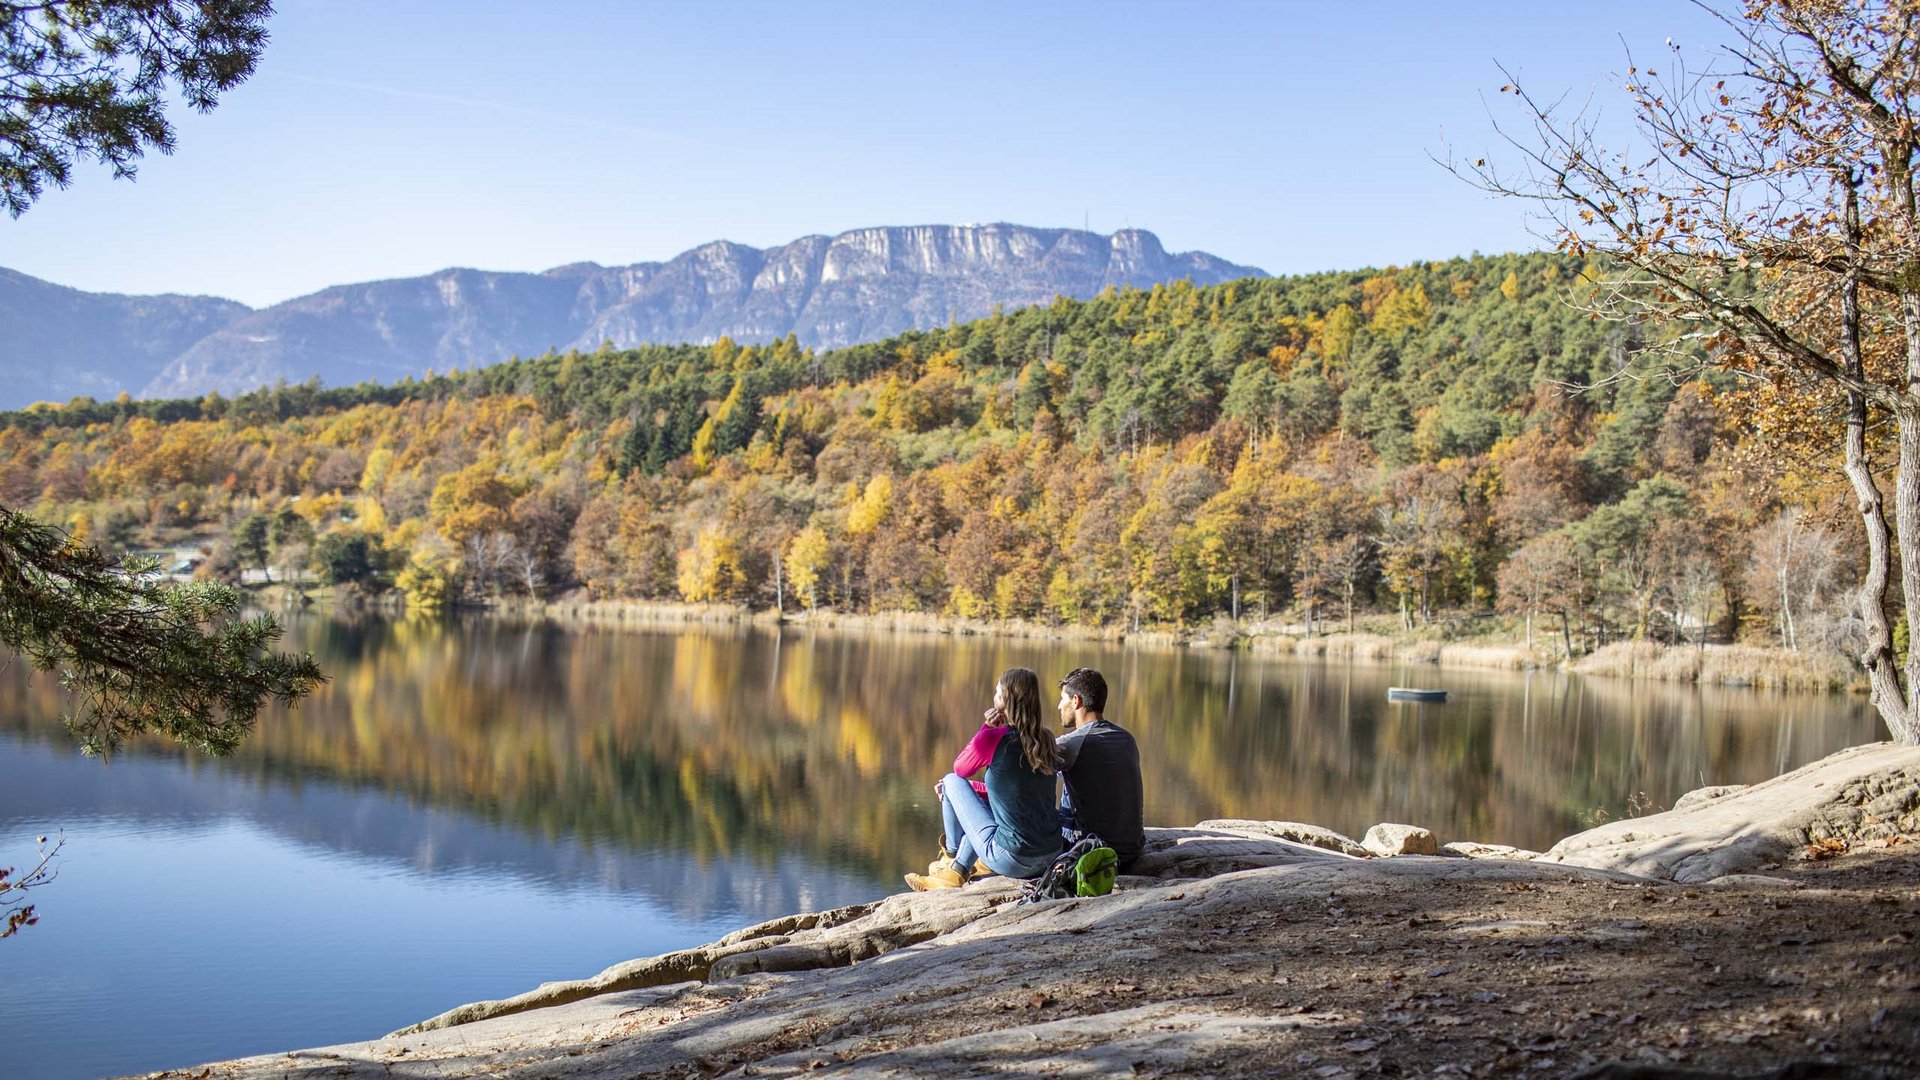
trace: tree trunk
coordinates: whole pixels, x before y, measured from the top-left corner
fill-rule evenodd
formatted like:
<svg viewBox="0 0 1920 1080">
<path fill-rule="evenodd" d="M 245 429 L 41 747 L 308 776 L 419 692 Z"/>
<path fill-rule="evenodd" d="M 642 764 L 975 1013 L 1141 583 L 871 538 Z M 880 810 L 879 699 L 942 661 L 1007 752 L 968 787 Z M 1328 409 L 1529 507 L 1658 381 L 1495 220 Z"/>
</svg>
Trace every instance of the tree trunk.
<svg viewBox="0 0 1920 1080">
<path fill-rule="evenodd" d="M 1239 574 L 1231 574 L 1231 588 L 1232 592 L 1231 607 L 1232 618 L 1237 623 L 1240 617 L 1240 609 Z"/>
<path fill-rule="evenodd" d="M 1887 609 L 1890 578 L 1889 530 L 1880 491 L 1868 463 L 1865 447 L 1867 408 L 1865 397 L 1849 392 L 1845 445 L 1845 470 L 1854 491 L 1868 547 L 1868 563 L 1858 596 L 1864 639 L 1860 660 L 1869 679 L 1870 699 L 1897 742 L 1912 744 L 1916 737 L 1909 698 L 1900 681 Z M 1851 174 L 1842 179 L 1845 186 L 1845 223 L 1850 268 L 1842 283 L 1842 349 L 1849 376 L 1863 377 L 1857 273 L 1852 266 L 1857 261 L 1860 229 L 1856 189 Z M 1902 461 L 1906 460 L 1906 426 L 1902 426 Z"/>
<path fill-rule="evenodd" d="M 1790 530 L 1785 548 L 1780 554 L 1780 561 L 1777 576 L 1781 607 L 1781 635 L 1784 643 L 1790 650 L 1798 651 L 1797 641 L 1791 608 L 1791 598 L 1788 568 L 1790 564 L 1794 530 Z"/>
<path fill-rule="evenodd" d="M 1528 606 L 1525 618 L 1526 640 L 1526 646 L 1530 652 L 1534 644 L 1533 626 L 1534 614 L 1534 607 Z"/>
<path fill-rule="evenodd" d="M 1920 402 L 1913 401 L 1910 395 L 1905 413 L 1899 417 L 1900 462 L 1895 481 L 1895 522 L 1901 559 L 1902 597 L 1910 629 L 1915 626 L 1914 615 L 1920 612 Z M 1895 740 L 1910 746 L 1920 742 L 1920 727 L 1913 714 L 1911 696 L 1920 674 L 1920 649 L 1910 648 L 1903 682 L 1907 692 L 1905 707 L 1895 717 L 1882 713 Z"/>
<path fill-rule="evenodd" d="M 1570 620 L 1567 612 L 1563 607 L 1560 612 L 1563 628 L 1563 641 L 1565 652 L 1565 659 L 1572 660 L 1573 648 L 1571 639 Z"/>
</svg>

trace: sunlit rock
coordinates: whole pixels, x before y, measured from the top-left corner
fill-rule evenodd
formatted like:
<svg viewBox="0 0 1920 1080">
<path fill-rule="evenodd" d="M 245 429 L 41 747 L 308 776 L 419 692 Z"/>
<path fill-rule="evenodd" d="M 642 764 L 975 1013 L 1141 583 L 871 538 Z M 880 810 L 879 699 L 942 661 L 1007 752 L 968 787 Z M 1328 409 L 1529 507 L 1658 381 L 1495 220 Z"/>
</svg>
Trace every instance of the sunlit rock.
<svg viewBox="0 0 1920 1080">
<path fill-rule="evenodd" d="M 1361 843 L 1367 851 L 1379 856 L 1412 855 L 1437 855 L 1439 851 L 1437 840 L 1432 832 L 1422 827 L 1392 823 L 1381 823 L 1370 828 Z"/>
<path fill-rule="evenodd" d="M 1881 743 L 1847 749 L 1787 774 L 1713 798 L 1685 799 L 1673 811 L 1612 822 L 1559 841 L 1542 857 L 1542 861 L 1624 871 L 1643 876 L 1692 883 L 1759 870 L 1806 854 L 1811 845 L 1826 843 L 1830 851 L 1920 831 L 1920 748 Z"/>
</svg>

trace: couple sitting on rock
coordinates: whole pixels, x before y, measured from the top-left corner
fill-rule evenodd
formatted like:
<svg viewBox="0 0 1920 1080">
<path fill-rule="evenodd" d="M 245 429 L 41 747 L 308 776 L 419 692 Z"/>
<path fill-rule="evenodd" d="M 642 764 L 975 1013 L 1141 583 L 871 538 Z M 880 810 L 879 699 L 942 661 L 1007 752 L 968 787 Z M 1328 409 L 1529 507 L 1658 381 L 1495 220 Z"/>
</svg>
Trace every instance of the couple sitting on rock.
<svg viewBox="0 0 1920 1080">
<path fill-rule="evenodd" d="M 907 884 L 916 891 L 959 887 L 982 873 L 1029 879 L 1046 877 L 1062 854 L 1085 850 L 1083 873 L 1103 871 L 1109 888 L 1115 865 L 1124 870 L 1143 849 L 1143 789 L 1137 744 L 1129 731 L 1103 718 L 1108 688 L 1099 671 L 1078 667 L 1061 680 L 1057 707 L 1064 733 L 1057 740 L 1042 721 L 1039 677 L 1031 669 L 1013 668 L 1000 675 L 984 724 L 955 760 L 954 770 L 935 787 L 943 812 L 943 851 L 924 874 L 906 874 Z M 1065 781 L 1056 803 L 1055 776 Z"/>
</svg>

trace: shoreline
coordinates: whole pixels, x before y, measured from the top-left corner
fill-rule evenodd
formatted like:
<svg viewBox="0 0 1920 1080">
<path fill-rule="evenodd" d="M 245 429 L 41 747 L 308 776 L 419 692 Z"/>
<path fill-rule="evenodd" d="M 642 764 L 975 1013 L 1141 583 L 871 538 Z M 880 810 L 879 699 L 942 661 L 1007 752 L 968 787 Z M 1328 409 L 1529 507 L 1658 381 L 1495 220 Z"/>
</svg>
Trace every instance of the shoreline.
<svg viewBox="0 0 1920 1080">
<path fill-rule="evenodd" d="M 985 620 L 917 612 L 852 613 L 823 610 L 803 614 L 725 604 L 696 604 L 640 600 L 587 600 L 564 598 L 536 601 L 516 598 L 459 609 L 461 613 L 508 621 L 529 619 L 618 629 L 687 626 L 727 626 L 814 629 L 878 635 L 971 637 L 1101 643 L 1127 647 L 1239 650 L 1252 654 L 1430 666 L 1438 670 L 1554 671 L 1579 675 L 1774 691 L 1863 694 L 1864 678 L 1844 656 L 1735 644 L 1681 645 L 1620 641 L 1568 661 L 1547 650 L 1497 638 L 1452 640 L 1361 631 L 1305 635 L 1292 626 L 1271 622 L 1216 623 L 1179 630 L 1129 630 L 1121 626 L 1095 627 L 1016 620 Z"/>
<path fill-rule="evenodd" d="M 1006 879 L 770 920 L 698 947 L 618 964 L 589 979 L 549 983 L 511 999 L 466 1005 L 378 1039 L 147 1074 L 155 1080 L 417 1077 L 795 1076 L 824 1069 L 883 1076 L 969 1076 L 1010 1070 L 1087 1074 L 1264 1076 L 1290 1065 L 1307 1076 L 1572 1074 L 1589 1069 L 1711 1067 L 1728 1077 L 1799 1060 L 1846 1067 L 1817 1074 L 1873 1080 L 1899 1075 L 1920 1053 L 1920 961 L 1909 945 L 1920 916 L 1920 749 L 1883 743 L 1853 748 L 1758 785 L 1700 789 L 1664 813 L 1610 823 L 1563 839 L 1544 855 L 1463 844 L 1444 857 L 1416 838 L 1356 858 L 1349 839 L 1296 823 L 1223 820 L 1149 831 L 1148 851 L 1110 895 L 1022 904 Z"/>
</svg>

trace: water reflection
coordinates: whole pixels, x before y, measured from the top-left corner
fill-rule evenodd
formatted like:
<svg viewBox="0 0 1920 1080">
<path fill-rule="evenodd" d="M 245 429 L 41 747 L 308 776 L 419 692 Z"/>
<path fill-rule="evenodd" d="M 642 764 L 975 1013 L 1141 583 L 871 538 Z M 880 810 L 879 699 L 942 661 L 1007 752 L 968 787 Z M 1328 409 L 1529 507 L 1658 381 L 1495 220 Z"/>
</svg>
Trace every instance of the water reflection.
<svg viewBox="0 0 1920 1080">
<path fill-rule="evenodd" d="M 938 827 L 927 791 L 974 725 L 999 670 L 1020 663 L 1051 679 L 1080 664 L 1102 668 L 1115 688 L 1109 712 L 1142 740 L 1151 824 L 1176 824 L 1217 816 L 1293 818 L 1356 833 L 1379 819 L 1426 824 L 1447 839 L 1476 839 L 1540 847 L 1581 826 L 1596 809 L 1617 815 L 1636 792 L 1662 805 L 1701 783 L 1752 782 L 1848 745 L 1884 737 L 1865 702 L 1841 696 L 1772 694 L 1530 673 L 1398 671 L 1391 667 L 1301 662 L 1215 651 L 1121 649 L 1084 643 L 847 635 L 810 631 L 642 632 L 473 621 L 457 623 L 309 620 L 290 635 L 317 654 L 334 679 L 292 715 L 270 713 L 234 760 L 194 767 L 296 788 L 308 777 L 381 790 L 423 806 L 456 809 L 538 836 L 587 838 L 630 850 L 684 851 L 698 861 L 804 851 L 823 863 L 878 879 L 924 858 Z M 59 690 L 14 668 L 0 683 L 0 723 L 27 740 L 58 741 Z M 1444 707 L 1386 703 L 1387 684 L 1440 679 L 1454 694 Z M 171 747 L 140 746 L 135 755 L 180 756 Z"/>
<path fill-rule="evenodd" d="M 671 846 L 636 848 L 600 841 L 548 838 L 393 794 L 298 778 L 268 784 L 238 772 L 154 756 L 123 756 L 104 766 L 52 747 L 22 745 L 11 737 L 0 739 L 0 828 L 35 821 L 74 836 L 105 830 L 165 845 L 177 837 L 238 822 L 276 846 L 344 858 L 356 873 L 410 877 L 456 888 L 471 885 L 497 889 L 590 890 L 623 894 L 684 922 L 729 929 L 739 922 L 866 899 L 874 890 L 874 880 L 800 859 L 696 858 Z M 63 861 L 85 854 L 78 843 Z"/>
<path fill-rule="evenodd" d="M 294 713 L 270 712 L 234 759 L 212 762 L 165 744 L 134 745 L 108 765 L 78 758 L 57 719 L 66 702 L 54 681 L 15 664 L 0 671 L 0 865 L 22 861 L 38 832 L 66 829 L 61 879 L 42 895 L 43 924 L 4 944 L 16 997 L 0 1021 L 9 1067 L 36 1076 L 83 1078 L 368 1037 L 464 1001 L 513 993 L 547 979 L 586 976 L 615 961 L 706 941 L 741 923 L 880 896 L 929 854 L 939 827 L 929 788 L 974 726 L 1000 670 L 1023 664 L 1052 679 L 1081 664 L 1102 668 L 1114 687 L 1110 711 L 1143 745 L 1149 824 L 1181 824 L 1218 816 L 1301 819 L 1355 834 L 1380 819 L 1426 824 L 1442 835 L 1541 847 L 1641 792 L 1659 805 L 1702 783 L 1751 782 L 1882 733 L 1862 701 L 1529 674 L 1409 671 L 1202 651 L 1119 649 L 1088 644 L 767 631 L 627 632 L 537 625 L 314 620 L 293 627 L 292 642 L 317 654 L 333 680 Z M 1455 693 L 1446 706 L 1388 704 L 1387 685 L 1439 680 Z"/>
</svg>

